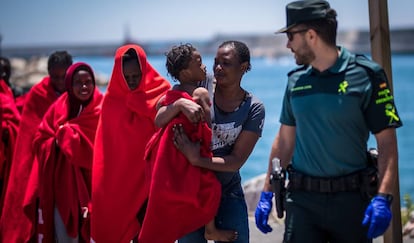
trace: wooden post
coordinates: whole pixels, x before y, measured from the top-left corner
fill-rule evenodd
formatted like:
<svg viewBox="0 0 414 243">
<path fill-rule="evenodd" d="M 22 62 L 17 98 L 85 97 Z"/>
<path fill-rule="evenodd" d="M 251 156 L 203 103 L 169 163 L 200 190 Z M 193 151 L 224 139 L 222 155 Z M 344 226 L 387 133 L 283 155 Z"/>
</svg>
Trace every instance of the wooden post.
<svg viewBox="0 0 414 243">
<path fill-rule="evenodd" d="M 369 4 L 370 33 L 371 51 L 372 59 L 378 63 L 383 67 L 388 78 L 391 92 L 393 92 L 392 71 L 391 64 L 390 35 L 388 19 L 388 11 L 387 0 L 368 0 Z M 393 191 L 394 200 L 392 206 L 392 213 L 393 217 L 390 226 L 384 235 L 384 243 L 402 243 L 402 232 L 401 213 L 400 202 L 399 179 L 398 170 L 397 173 L 397 182 L 394 186 Z"/>
</svg>

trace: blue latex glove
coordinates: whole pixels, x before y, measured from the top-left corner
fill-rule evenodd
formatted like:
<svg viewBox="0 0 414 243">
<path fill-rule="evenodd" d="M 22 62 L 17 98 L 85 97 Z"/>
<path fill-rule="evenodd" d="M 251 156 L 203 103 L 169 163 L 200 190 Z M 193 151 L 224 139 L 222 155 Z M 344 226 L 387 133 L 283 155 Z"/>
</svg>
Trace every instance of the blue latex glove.
<svg viewBox="0 0 414 243">
<path fill-rule="evenodd" d="M 273 192 L 267 192 L 263 191 L 262 193 L 261 191 L 261 196 L 256 208 L 255 215 L 255 220 L 257 228 L 262 232 L 266 234 L 272 231 L 272 229 L 268 223 L 268 218 L 272 208 L 272 204 Z"/>
<path fill-rule="evenodd" d="M 390 203 L 385 197 L 377 195 L 372 199 L 365 212 L 365 215 L 362 224 L 365 226 L 370 226 L 367 233 L 367 237 L 371 239 L 379 236 L 383 234 L 387 229 L 390 223 L 392 216 L 390 208 Z"/>
</svg>

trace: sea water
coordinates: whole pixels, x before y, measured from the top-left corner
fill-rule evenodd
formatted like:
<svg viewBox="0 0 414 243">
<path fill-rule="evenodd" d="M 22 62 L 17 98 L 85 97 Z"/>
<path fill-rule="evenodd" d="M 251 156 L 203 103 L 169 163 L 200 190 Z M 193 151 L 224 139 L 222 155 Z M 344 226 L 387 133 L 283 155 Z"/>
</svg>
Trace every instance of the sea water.
<svg viewBox="0 0 414 243">
<path fill-rule="evenodd" d="M 266 116 L 263 133 L 250 157 L 241 170 L 242 178 L 244 182 L 254 177 L 266 172 L 271 146 L 279 126 L 279 117 L 281 108 L 281 104 L 287 79 L 287 73 L 295 67 L 294 59 L 290 56 L 276 58 L 251 58 L 252 69 L 244 77 L 241 84 L 243 88 L 249 91 L 259 98 L 265 104 Z M 414 151 L 413 147 L 414 143 L 414 110 L 412 106 L 414 103 L 414 84 L 411 83 L 414 76 L 414 55 L 392 55 L 392 75 L 395 101 L 400 117 L 403 122 L 403 126 L 397 130 L 399 155 L 399 176 L 401 200 L 406 193 L 414 200 Z M 113 68 L 113 57 L 88 57 L 75 57 L 75 61 L 83 61 L 89 63 L 97 74 L 103 75 L 109 79 Z M 165 56 L 149 56 L 148 60 L 160 73 L 170 80 L 165 67 Z M 212 73 L 212 66 L 215 58 L 211 56 L 205 56 L 202 61 L 207 65 L 208 72 Z M 369 147 L 376 147 L 375 139 L 372 135 L 369 140 Z"/>
</svg>

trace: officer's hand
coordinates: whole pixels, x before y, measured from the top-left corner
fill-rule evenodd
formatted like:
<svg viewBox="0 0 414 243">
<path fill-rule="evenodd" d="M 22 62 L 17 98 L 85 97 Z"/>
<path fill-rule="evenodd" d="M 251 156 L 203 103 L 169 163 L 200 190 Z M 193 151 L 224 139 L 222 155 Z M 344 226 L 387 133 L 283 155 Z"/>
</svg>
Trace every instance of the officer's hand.
<svg viewBox="0 0 414 243">
<path fill-rule="evenodd" d="M 262 193 L 261 191 L 261 196 L 256 208 L 255 215 L 255 220 L 257 228 L 262 232 L 266 234 L 272 231 L 272 229 L 268 223 L 268 218 L 272 208 L 272 202 L 273 192 L 267 192 L 263 191 Z"/>
<path fill-rule="evenodd" d="M 389 226 L 392 216 L 390 208 L 390 203 L 384 196 L 376 195 L 372 200 L 365 212 L 365 215 L 362 224 L 369 227 L 367 234 L 368 238 L 375 238 L 383 234 Z"/>
</svg>

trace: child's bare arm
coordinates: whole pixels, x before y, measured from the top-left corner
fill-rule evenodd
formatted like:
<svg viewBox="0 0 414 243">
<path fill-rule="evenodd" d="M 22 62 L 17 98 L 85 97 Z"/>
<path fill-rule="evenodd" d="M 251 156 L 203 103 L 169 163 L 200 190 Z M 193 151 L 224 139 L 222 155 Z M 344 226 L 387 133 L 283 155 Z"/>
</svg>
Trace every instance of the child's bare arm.
<svg viewBox="0 0 414 243">
<path fill-rule="evenodd" d="M 177 115 L 181 112 L 185 113 L 184 114 L 191 122 L 196 123 L 202 120 L 205 120 L 204 110 L 203 110 L 202 106 L 190 100 L 184 98 L 180 98 L 173 103 L 167 106 L 159 106 L 157 114 L 155 118 L 155 124 L 159 127 L 163 127 Z"/>
<path fill-rule="evenodd" d="M 204 112 L 204 119 L 209 125 L 210 127 L 211 123 L 211 115 L 210 117 L 211 101 L 209 95 L 208 90 L 202 87 L 198 87 L 200 88 L 196 88 L 193 92 L 193 97 L 194 101 L 198 103 L 202 108 Z"/>
</svg>

